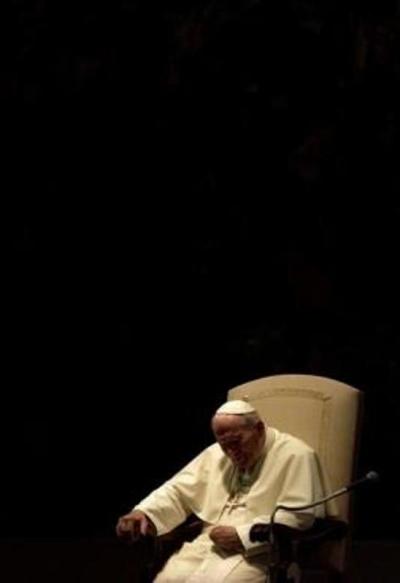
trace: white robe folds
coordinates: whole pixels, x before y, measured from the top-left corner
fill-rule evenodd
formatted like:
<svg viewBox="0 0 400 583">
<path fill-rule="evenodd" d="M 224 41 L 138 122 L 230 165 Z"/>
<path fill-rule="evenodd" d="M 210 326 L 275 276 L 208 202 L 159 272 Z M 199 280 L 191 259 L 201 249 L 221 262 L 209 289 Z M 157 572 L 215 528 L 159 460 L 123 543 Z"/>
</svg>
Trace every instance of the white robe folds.
<svg viewBox="0 0 400 583">
<path fill-rule="evenodd" d="M 217 443 L 207 448 L 173 477 L 140 502 L 135 508 L 144 512 L 153 522 L 159 535 L 165 534 L 180 524 L 192 513 L 201 519 L 205 525 L 203 532 L 194 542 L 184 546 L 170 561 L 162 573 L 168 572 L 168 577 L 157 577 L 157 581 L 184 581 L 192 583 L 203 581 L 245 581 L 248 574 L 249 580 L 260 581 L 265 580 L 266 567 L 258 565 L 265 544 L 251 542 L 249 536 L 251 526 L 255 523 L 269 523 L 271 515 L 277 505 L 306 505 L 326 495 L 325 486 L 327 482 L 321 471 L 315 452 L 301 440 L 272 428 L 268 428 L 264 452 L 246 482 L 241 481 L 238 470 Z M 235 527 L 245 549 L 245 553 L 230 555 L 218 552 L 206 533 L 215 525 L 231 525 Z M 274 521 L 300 530 L 311 527 L 315 517 L 325 516 L 325 507 L 321 505 L 309 510 L 295 513 L 278 509 Z M 251 569 L 255 566 L 258 573 L 264 572 L 263 578 L 251 577 L 251 573 L 246 574 L 246 569 Z M 329 506 L 329 515 L 336 514 L 334 505 Z M 178 575 L 180 555 L 183 573 Z M 176 573 L 176 577 L 170 575 L 172 566 Z M 193 566 L 185 566 L 185 561 Z"/>
</svg>

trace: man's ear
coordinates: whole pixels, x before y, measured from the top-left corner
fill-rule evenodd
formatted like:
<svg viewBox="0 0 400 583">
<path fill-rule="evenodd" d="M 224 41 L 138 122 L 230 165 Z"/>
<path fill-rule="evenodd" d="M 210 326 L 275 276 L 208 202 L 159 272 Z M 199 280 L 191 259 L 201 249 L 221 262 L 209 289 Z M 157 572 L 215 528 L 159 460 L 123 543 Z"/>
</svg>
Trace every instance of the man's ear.
<svg viewBox="0 0 400 583">
<path fill-rule="evenodd" d="M 264 424 L 261 420 L 257 422 L 256 426 L 257 430 L 260 435 L 264 433 L 265 433 L 265 426 Z"/>
</svg>

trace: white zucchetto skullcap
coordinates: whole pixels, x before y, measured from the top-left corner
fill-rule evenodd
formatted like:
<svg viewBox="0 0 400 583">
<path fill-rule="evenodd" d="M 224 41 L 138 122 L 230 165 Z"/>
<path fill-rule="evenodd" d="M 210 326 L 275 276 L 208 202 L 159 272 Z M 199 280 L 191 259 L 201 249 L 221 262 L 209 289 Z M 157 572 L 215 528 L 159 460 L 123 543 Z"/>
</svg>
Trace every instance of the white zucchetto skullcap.
<svg viewBox="0 0 400 583">
<path fill-rule="evenodd" d="M 256 409 L 249 403 L 243 400 L 232 400 L 225 403 L 217 409 L 215 415 L 243 415 L 251 413 L 257 413 Z"/>
</svg>

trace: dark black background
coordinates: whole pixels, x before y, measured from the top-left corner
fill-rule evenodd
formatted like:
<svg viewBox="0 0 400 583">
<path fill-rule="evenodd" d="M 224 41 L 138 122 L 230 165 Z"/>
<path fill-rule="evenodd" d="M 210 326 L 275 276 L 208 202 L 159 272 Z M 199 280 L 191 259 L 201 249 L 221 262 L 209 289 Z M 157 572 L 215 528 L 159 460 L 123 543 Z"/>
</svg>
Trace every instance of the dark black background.
<svg viewBox="0 0 400 583">
<path fill-rule="evenodd" d="M 1 75 L 3 282 L 3 353 L 1 443 L 2 536 L 78 536 L 111 534 L 117 517 L 210 442 L 209 417 L 231 386 L 259 376 L 290 372 L 320 374 L 341 380 L 364 390 L 366 408 L 359 466 L 360 473 L 376 468 L 383 480 L 375 492 L 360 492 L 356 500 L 356 535 L 360 538 L 396 538 L 399 401 L 399 174 L 397 157 L 399 110 L 398 11 L 395 3 L 321 2 L 170 2 L 57 2 L 19 0 L 1 5 L 2 71 Z"/>
</svg>

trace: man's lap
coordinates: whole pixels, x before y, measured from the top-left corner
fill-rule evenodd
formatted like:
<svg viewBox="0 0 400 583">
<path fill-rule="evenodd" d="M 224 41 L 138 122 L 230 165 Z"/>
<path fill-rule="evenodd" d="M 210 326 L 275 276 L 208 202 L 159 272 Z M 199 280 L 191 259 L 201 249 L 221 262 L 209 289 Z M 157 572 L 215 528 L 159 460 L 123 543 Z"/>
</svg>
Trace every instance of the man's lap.
<svg viewBox="0 0 400 583">
<path fill-rule="evenodd" d="M 155 579 L 154 583 L 220 583 L 224 581 L 231 583 L 266 583 L 266 577 L 267 569 L 265 557 L 259 555 L 256 559 L 247 560 L 241 555 L 223 555 L 218 553 L 208 535 L 203 534 L 191 543 L 185 543 L 181 549 L 169 559 L 162 570 Z"/>
</svg>

